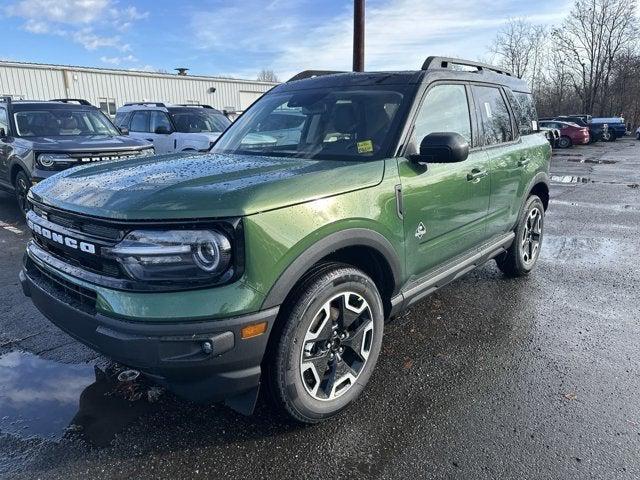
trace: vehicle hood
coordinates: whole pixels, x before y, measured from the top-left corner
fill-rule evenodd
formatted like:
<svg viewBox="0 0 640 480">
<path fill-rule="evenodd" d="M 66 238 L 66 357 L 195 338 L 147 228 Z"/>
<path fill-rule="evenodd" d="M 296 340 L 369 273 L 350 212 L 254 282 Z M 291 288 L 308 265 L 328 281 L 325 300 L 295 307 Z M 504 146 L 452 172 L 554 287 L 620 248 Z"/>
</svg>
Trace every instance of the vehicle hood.
<svg viewBox="0 0 640 480">
<path fill-rule="evenodd" d="M 168 155 L 86 165 L 66 170 L 39 183 L 30 190 L 36 201 L 62 209 L 99 217 L 128 220 L 148 220 L 211 218 L 247 215 L 343 193 L 380 184 L 384 173 L 384 161 L 357 162 L 224 154 L 192 154 L 181 153 Z"/>
<path fill-rule="evenodd" d="M 51 152 L 92 152 L 122 150 L 136 150 L 142 147 L 151 145 L 148 141 L 127 136 L 89 135 L 91 136 L 49 137 L 23 137 L 30 141 L 33 146 L 33 150 Z"/>
</svg>

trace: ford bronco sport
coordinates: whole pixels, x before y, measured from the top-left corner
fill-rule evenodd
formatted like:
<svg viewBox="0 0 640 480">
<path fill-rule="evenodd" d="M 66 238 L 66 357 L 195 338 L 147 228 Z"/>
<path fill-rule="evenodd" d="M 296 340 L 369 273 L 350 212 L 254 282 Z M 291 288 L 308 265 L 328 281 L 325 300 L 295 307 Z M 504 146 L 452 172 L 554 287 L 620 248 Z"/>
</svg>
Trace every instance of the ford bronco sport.
<svg viewBox="0 0 640 480">
<path fill-rule="evenodd" d="M 85 100 L 77 99 L 63 99 L 48 101 L 32 101 L 26 100 L 14 101 L 9 97 L 2 97 L 0 101 L 0 189 L 14 192 L 21 212 L 26 215 L 27 203 L 27 193 L 31 185 L 60 171 L 75 165 L 104 160 L 153 155 L 155 151 L 148 142 L 124 136 L 100 110 Z"/>
<path fill-rule="evenodd" d="M 492 258 L 508 277 L 527 275 L 538 261 L 549 194 L 548 179 L 550 144 L 538 130 L 533 100 L 527 83 L 491 66 L 431 56 L 419 71 L 367 73 L 304 72 L 259 98 L 220 138 L 208 154 L 171 154 L 144 160 L 88 165 L 64 172 L 31 188 L 28 224 L 33 232 L 20 276 L 24 292 L 51 321 L 77 339 L 120 363 L 138 369 L 182 396 L 198 400 L 222 400 L 240 412 L 251 413 L 262 382 L 280 407 L 296 420 L 313 424 L 345 409 L 365 388 L 381 351 L 385 320 Z M 287 142 L 259 141 L 260 125 L 275 111 L 305 117 L 295 135 L 287 131 Z"/>
</svg>

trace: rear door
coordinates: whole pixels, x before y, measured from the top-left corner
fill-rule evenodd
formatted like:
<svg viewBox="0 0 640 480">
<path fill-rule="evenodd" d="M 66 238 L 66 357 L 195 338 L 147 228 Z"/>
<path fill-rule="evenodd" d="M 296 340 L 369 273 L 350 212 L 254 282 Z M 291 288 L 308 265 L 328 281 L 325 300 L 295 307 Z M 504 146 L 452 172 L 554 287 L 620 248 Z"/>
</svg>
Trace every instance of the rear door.
<svg viewBox="0 0 640 480">
<path fill-rule="evenodd" d="M 464 83 L 451 82 L 432 85 L 425 94 L 415 119 L 410 144 L 418 146 L 427 134 L 437 132 L 455 132 L 466 138 L 472 146 L 468 160 L 456 163 L 432 163 L 422 166 L 403 158 L 397 159 L 402 188 L 404 226 L 407 245 L 407 271 L 412 277 L 417 277 L 480 244 L 485 239 L 485 220 L 489 206 L 490 188 L 489 167 L 486 154 L 473 143 L 473 121 L 470 108 L 470 90 Z"/>
<path fill-rule="evenodd" d="M 529 160 L 526 156 L 526 150 L 519 135 L 507 98 L 507 93 L 497 86 L 473 85 L 472 89 L 484 150 L 489 159 L 491 175 L 491 197 L 487 222 L 487 236 L 490 238 L 511 230 L 518 214 L 520 205 L 519 199 L 520 195 L 522 172 Z"/>
</svg>

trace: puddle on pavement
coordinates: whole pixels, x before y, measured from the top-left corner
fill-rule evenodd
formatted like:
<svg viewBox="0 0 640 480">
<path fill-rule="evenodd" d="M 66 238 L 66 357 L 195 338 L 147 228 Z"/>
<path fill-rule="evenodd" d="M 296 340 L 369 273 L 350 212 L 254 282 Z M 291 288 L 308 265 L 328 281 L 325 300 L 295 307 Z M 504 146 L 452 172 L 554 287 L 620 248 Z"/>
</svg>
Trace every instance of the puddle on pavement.
<svg viewBox="0 0 640 480">
<path fill-rule="evenodd" d="M 571 184 L 590 183 L 591 181 L 589 177 L 574 176 L 568 175 L 560 176 L 562 175 L 551 175 L 551 181 L 560 183 Z"/>
<path fill-rule="evenodd" d="M 540 258 L 553 261 L 569 261 L 574 262 L 584 260 L 592 264 L 613 262 L 620 257 L 622 246 L 617 242 L 607 239 L 588 238 L 550 235 L 545 235 L 543 241 L 543 246 L 540 253 Z"/>
<path fill-rule="evenodd" d="M 66 435 L 77 435 L 96 446 L 107 446 L 117 433 L 130 423 L 153 408 L 147 397 L 149 387 L 141 383 L 118 382 L 107 368 L 107 373 L 91 364 L 65 364 L 47 360 L 25 352 L 15 351 L 0 356 L 0 433 L 6 433 L 22 438 L 37 437 L 56 441 Z"/>
</svg>

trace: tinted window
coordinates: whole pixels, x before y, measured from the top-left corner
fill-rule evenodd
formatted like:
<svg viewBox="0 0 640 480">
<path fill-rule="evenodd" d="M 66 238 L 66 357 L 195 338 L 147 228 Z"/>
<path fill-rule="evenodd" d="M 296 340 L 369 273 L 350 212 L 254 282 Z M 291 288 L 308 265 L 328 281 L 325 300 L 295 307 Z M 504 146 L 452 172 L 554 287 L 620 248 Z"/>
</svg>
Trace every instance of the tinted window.
<svg viewBox="0 0 640 480">
<path fill-rule="evenodd" d="M 482 128 L 482 133 L 485 145 L 493 145 L 514 140 L 510 115 L 506 104 L 498 88 L 490 87 L 483 87 L 474 85 L 472 88 L 474 93 L 475 102 Z"/>
<path fill-rule="evenodd" d="M 426 135 L 436 132 L 453 132 L 461 135 L 471 144 L 471 122 L 465 85 L 440 85 L 429 90 L 420 109 L 416 120 L 414 132 L 414 140 L 417 147 Z"/>
<path fill-rule="evenodd" d="M 120 112 L 116 114 L 115 119 L 115 125 L 119 127 L 126 126 L 128 113 L 127 115 L 127 113 Z"/>
<path fill-rule="evenodd" d="M 8 118 L 6 109 L 2 108 L 0 108 L 0 129 L 4 129 L 5 133 L 5 134 L 9 134 L 8 122 Z"/>
<path fill-rule="evenodd" d="M 168 117 L 164 112 L 158 111 L 150 111 L 150 131 L 155 132 L 157 128 L 162 127 L 169 132 L 173 130 L 171 123 Z"/>
<path fill-rule="evenodd" d="M 263 96 L 233 124 L 214 146 L 212 152 L 236 153 L 332 160 L 366 160 L 380 158 L 388 152 L 393 141 L 397 136 L 401 116 L 398 112 L 404 104 L 404 87 L 384 85 L 377 86 L 339 87 L 296 90 L 291 89 Z M 276 125 L 273 115 L 288 115 L 292 117 Z M 290 119 L 297 116 L 295 122 Z M 281 127 L 274 130 L 269 128 Z"/>
<path fill-rule="evenodd" d="M 130 126 L 130 131 L 135 132 L 149 132 L 149 117 L 148 112 L 142 111 L 138 111 L 133 114 Z"/>
<path fill-rule="evenodd" d="M 533 123 L 537 121 L 537 114 L 534 99 L 532 94 L 518 92 L 514 92 L 512 97 L 515 97 L 515 101 L 511 102 L 514 110 L 521 135 L 527 135 L 535 132 Z"/>
</svg>

